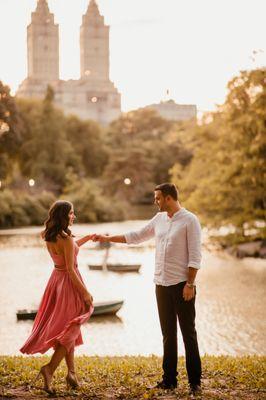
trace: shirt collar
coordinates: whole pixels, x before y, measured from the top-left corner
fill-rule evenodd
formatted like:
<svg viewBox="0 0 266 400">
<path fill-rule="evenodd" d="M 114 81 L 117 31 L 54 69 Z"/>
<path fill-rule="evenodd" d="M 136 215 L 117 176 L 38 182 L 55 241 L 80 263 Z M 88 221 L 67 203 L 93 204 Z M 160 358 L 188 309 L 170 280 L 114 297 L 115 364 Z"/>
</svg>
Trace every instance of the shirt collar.
<svg viewBox="0 0 266 400">
<path fill-rule="evenodd" d="M 180 214 L 184 213 L 182 212 L 185 211 L 185 208 L 183 207 L 182 206 L 179 210 L 174 213 L 172 217 L 169 217 L 166 211 L 166 215 L 167 221 L 172 221 L 178 219 L 179 215 L 180 217 Z"/>
</svg>

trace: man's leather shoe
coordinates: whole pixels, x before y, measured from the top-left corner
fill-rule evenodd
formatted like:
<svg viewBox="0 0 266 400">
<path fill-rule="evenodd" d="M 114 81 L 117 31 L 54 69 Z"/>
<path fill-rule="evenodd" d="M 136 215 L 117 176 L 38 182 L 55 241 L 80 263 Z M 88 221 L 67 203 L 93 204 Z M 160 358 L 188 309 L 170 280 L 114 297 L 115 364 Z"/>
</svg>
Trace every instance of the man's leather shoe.
<svg viewBox="0 0 266 400">
<path fill-rule="evenodd" d="M 196 395 L 201 395 L 202 393 L 201 386 L 197 384 L 190 384 L 190 385 L 189 395 L 198 396 Z"/>
<path fill-rule="evenodd" d="M 169 383 L 162 380 L 163 381 L 158 382 L 154 387 L 154 389 L 155 389 L 172 390 L 176 388 L 177 387 L 177 383 Z"/>
</svg>

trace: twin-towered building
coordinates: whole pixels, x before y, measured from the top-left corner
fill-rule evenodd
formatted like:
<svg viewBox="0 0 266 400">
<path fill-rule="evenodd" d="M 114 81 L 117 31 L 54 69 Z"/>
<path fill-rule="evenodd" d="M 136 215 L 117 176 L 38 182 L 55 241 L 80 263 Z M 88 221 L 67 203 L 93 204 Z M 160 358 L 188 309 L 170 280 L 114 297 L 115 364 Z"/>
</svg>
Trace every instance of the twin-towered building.
<svg viewBox="0 0 266 400">
<path fill-rule="evenodd" d="M 37 7 L 31 18 L 31 22 L 27 30 L 28 77 L 22 82 L 17 92 L 17 97 L 34 98 L 43 98 L 47 89 L 47 84 L 54 88 L 56 104 L 63 109 L 66 114 L 74 114 L 83 119 L 91 119 L 97 121 L 102 125 L 106 125 L 121 115 L 121 96 L 109 78 L 109 26 L 105 25 L 103 16 L 101 16 L 95 0 L 90 0 L 86 13 L 82 17 L 82 23 L 80 29 L 80 76 L 78 80 L 71 79 L 66 81 L 59 78 L 59 27 L 54 21 L 54 16 L 50 11 L 46 0 L 38 0 Z M 171 100 L 147 106 L 154 109 L 164 118 L 178 121 L 183 120 L 196 119 L 196 105 L 183 105 L 177 104 Z"/>
<path fill-rule="evenodd" d="M 68 114 L 75 114 L 84 119 L 93 119 L 104 125 L 117 118 L 121 113 L 121 96 L 109 78 L 109 26 L 104 24 L 104 18 L 100 14 L 95 0 L 90 0 L 86 14 L 82 18 L 82 24 L 80 28 L 80 78 L 76 80 L 61 80 L 59 76 L 59 27 L 54 21 L 54 16 L 50 11 L 46 0 L 38 0 L 36 11 L 32 13 L 31 23 L 27 28 L 28 75 L 17 91 L 17 97 L 34 98 L 43 98 L 48 84 L 52 86 L 55 92 L 55 103 Z"/>
</svg>

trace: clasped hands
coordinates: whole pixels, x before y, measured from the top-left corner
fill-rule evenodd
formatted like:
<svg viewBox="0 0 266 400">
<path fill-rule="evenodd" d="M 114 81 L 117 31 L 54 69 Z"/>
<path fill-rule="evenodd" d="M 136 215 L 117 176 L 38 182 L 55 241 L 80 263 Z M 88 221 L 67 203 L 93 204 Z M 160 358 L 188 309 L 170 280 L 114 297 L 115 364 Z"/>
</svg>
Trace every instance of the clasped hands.
<svg viewBox="0 0 266 400">
<path fill-rule="evenodd" d="M 107 242 L 109 241 L 109 237 L 108 235 L 92 234 L 90 240 L 92 240 L 94 242 Z"/>
</svg>

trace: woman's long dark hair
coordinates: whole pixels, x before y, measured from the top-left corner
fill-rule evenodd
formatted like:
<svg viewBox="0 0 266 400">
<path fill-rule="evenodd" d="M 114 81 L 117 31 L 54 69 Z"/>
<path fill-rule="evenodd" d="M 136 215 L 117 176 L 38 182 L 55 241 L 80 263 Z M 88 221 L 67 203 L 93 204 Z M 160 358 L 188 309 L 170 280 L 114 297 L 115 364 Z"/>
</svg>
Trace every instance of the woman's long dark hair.
<svg viewBox="0 0 266 400">
<path fill-rule="evenodd" d="M 48 218 L 45 222 L 45 228 L 43 232 L 42 231 L 42 236 L 45 241 L 52 242 L 56 242 L 58 234 L 62 237 L 62 238 L 73 235 L 68 227 L 69 223 L 69 217 L 68 215 L 72 207 L 72 205 L 69 201 L 59 200 L 54 203 L 51 207 L 48 214 Z"/>
</svg>

